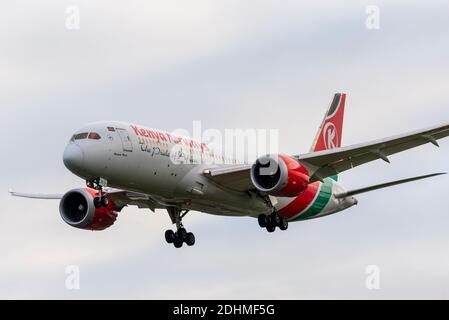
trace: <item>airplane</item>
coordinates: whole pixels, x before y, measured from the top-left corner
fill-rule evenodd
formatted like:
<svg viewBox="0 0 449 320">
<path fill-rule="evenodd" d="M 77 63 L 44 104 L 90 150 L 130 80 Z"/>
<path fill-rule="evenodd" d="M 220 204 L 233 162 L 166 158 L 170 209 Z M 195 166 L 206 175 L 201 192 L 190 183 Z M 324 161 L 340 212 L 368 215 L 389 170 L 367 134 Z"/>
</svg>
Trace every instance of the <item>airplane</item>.
<svg viewBox="0 0 449 320">
<path fill-rule="evenodd" d="M 449 123 L 442 125 L 365 143 L 341 147 L 346 93 L 336 93 L 333 98 L 319 129 L 310 152 L 296 155 L 270 154 L 261 156 L 253 163 L 239 163 L 235 160 L 226 161 L 210 149 L 207 144 L 167 132 L 129 123 L 110 121 L 92 123 L 76 131 L 65 148 L 63 155 L 63 163 L 71 172 L 86 181 L 86 187 L 73 189 L 63 194 L 34 194 L 9 191 L 14 196 L 41 199 L 59 199 L 59 213 L 64 221 L 72 227 L 89 230 L 103 230 L 112 226 L 124 207 L 132 205 L 152 210 L 165 209 L 176 229 L 165 231 L 165 241 L 178 249 L 184 245 L 194 246 L 196 237 L 183 226 L 183 218 L 192 210 L 221 216 L 247 216 L 257 218 L 259 226 L 271 232 L 288 229 L 289 222 L 301 221 L 322 217 L 342 211 L 359 203 L 354 196 L 363 193 L 444 174 L 437 173 L 398 180 L 353 190 L 346 190 L 338 181 L 338 174 L 374 160 L 383 160 L 389 164 L 391 155 L 429 143 L 439 147 L 437 140 L 449 136 Z M 202 160 L 222 160 L 218 161 L 197 161 Z"/>
</svg>

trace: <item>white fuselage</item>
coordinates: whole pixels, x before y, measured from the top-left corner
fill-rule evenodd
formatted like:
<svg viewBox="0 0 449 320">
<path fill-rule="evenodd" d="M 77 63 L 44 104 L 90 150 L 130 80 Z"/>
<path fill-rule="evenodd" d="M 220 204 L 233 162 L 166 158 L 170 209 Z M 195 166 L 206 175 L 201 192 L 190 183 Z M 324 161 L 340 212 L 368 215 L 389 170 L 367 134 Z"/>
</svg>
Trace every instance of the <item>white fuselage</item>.
<svg viewBox="0 0 449 320">
<path fill-rule="evenodd" d="M 270 209 L 263 198 L 252 192 L 242 192 L 226 188 L 208 179 L 203 173 L 206 169 L 238 164 L 233 159 L 223 159 L 220 155 L 214 154 L 202 143 L 173 135 L 165 132 L 125 123 L 108 121 L 91 124 L 77 131 L 67 146 L 64 155 L 64 163 L 73 173 L 86 180 L 97 178 L 102 178 L 107 181 L 108 186 L 148 195 L 162 208 L 169 206 L 176 206 L 186 209 L 221 215 L 236 216 L 257 216 L 262 213 L 270 213 Z M 332 196 L 319 216 L 330 214 L 344 209 L 354 204 L 336 199 Z M 280 209 L 292 202 L 293 198 L 275 198 L 276 207 Z M 344 190 L 339 184 L 333 181 L 331 185 L 332 194 Z"/>
</svg>

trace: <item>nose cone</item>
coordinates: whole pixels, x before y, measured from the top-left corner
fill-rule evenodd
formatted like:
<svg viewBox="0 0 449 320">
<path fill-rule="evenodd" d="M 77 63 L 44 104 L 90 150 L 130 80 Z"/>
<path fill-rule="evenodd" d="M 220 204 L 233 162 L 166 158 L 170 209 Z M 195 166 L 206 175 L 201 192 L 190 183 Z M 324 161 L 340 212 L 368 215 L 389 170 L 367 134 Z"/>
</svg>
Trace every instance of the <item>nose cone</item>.
<svg viewBox="0 0 449 320">
<path fill-rule="evenodd" d="M 63 156 L 63 161 L 66 168 L 75 173 L 76 172 L 82 169 L 82 167 L 84 159 L 83 153 L 80 147 L 73 143 L 69 143 L 71 144 L 68 144 L 64 151 Z"/>
</svg>

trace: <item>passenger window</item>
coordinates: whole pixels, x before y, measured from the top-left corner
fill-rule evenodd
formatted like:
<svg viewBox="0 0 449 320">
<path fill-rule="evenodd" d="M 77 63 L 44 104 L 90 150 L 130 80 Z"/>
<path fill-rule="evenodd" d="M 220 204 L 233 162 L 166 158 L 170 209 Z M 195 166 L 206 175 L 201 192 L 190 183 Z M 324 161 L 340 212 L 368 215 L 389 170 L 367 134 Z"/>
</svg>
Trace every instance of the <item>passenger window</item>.
<svg viewBox="0 0 449 320">
<path fill-rule="evenodd" d="M 88 137 L 90 139 L 96 140 L 100 140 L 101 138 L 101 137 L 98 133 L 94 132 L 91 132 Z"/>
</svg>

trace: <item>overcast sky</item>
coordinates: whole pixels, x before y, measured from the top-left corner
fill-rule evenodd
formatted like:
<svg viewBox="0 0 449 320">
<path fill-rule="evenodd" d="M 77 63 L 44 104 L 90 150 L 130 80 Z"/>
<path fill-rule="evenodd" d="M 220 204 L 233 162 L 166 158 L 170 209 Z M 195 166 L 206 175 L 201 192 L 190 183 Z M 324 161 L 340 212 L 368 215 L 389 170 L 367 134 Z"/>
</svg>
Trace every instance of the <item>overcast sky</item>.
<svg viewBox="0 0 449 320">
<path fill-rule="evenodd" d="M 125 208 L 114 226 L 100 233 L 71 228 L 60 219 L 57 201 L 35 201 L 9 197 L 8 188 L 29 192 L 61 193 L 85 183 L 63 167 L 62 150 L 73 132 L 88 122 L 108 119 L 134 122 L 169 131 L 179 128 L 191 129 L 193 120 L 201 120 L 204 129 L 248 128 L 279 129 L 281 152 L 295 154 L 308 151 L 324 112 L 335 92 L 348 92 L 343 144 L 347 145 L 449 122 L 449 3 L 445 1 L 331 1 L 309 4 L 294 0 L 212 1 L 25 1 L 2 1 L 0 15 L 0 105 L 3 122 L 0 142 L 3 147 L 0 186 L 1 213 L 0 218 L 0 298 L 182 298 L 279 298 L 286 299 L 335 298 L 449 298 L 449 217 L 448 204 L 449 177 L 445 176 L 358 196 L 359 205 L 343 213 L 311 221 L 290 224 L 289 231 L 270 234 L 259 228 L 255 219 L 218 217 L 194 212 L 185 218 L 185 225 L 196 234 L 197 245 L 177 250 L 164 242 L 164 231 L 171 226 L 167 213 Z M 441 150 L 429 145 L 392 157 L 392 164 L 374 162 L 341 175 L 341 182 L 351 189 L 394 179 L 449 170 L 449 140 L 441 141 Z M 65 270 L 70 264 L 80 267 L 80 290 L 67 290 Z M 365 285 L 368 265 L 378 265 L 380 272 L 380 290 L 368 290 Z M 379 6 L 380 29 L 367 29 L 367 5 Z M 80 29 L 66 29 L 69 5 L 76 5 L 80 13 Z"/>
</svg>

